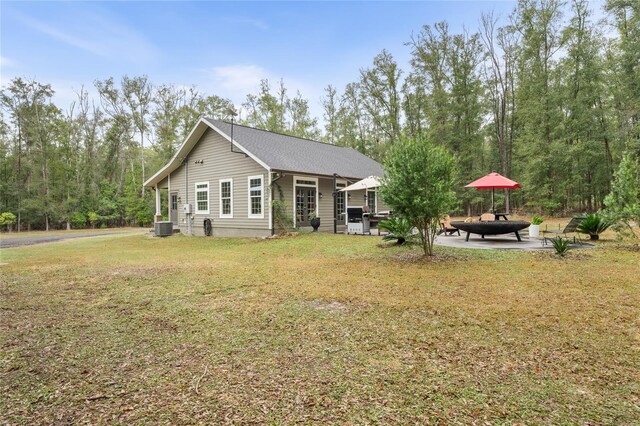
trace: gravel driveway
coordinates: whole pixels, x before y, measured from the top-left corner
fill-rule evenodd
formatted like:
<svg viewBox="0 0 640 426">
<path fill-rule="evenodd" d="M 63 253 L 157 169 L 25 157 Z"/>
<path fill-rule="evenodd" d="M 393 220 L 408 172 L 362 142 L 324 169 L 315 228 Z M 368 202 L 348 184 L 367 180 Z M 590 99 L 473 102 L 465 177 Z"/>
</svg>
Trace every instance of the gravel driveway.
<svg viewBox="0 0 640 426">
<path fill-rule="evenodd" d="M 0 248 L 10 248 L 24 246 L 47 243 L 65 240 L 68 239 L 83 238 L 101 236 L 135 233 L 141 232 L 143 230 L 134 230 L 110 232 L 90 231 L 83 233 L 49 235 L 26 237 L 10 238 L 6 238 L 6 234 L 0 238 Z"/>
</svg>

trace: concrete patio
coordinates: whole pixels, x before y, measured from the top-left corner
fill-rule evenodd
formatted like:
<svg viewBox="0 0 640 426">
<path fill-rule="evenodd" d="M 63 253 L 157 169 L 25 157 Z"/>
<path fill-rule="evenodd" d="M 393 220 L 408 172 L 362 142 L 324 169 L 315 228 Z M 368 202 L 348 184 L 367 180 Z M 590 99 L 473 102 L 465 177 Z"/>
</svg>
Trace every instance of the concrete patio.
<svg viewBox="0 0 640 426">
<path fill-rule="evenodd" d="M 472 234 L 470 236 L 469 241 L 465 241 L 466 237 L 466 232 L 461 232 L 460 237 L 456 234 L 452 235 L 438 235 L 434 242 L 435 245 L 455 248 L 476 249 L 528 250 L 553 250 L 553 245 L 549 242 L 544 246 L 542 238 L 530 238 L 527 231 L 528 230 L 520 231 L 521 242 L 519 242 L 513 233 L 500 235 L 487 236 L 483 239 L 480 235 Z M 595 248 L 594 244 L 582 240 L 582 244 L 571 244 L 571 248 Z M 372 228 L 370 234 L 364 234 L 364 236 L 383 236 L 387 233 L 376 228 Z M 346 232 L 340 232 L 339 233 L 346 234 Z M 355 233 L 350 235 L 356 236 Z"/>
<path fill-rule="evenodd" d="M 534 250 L 549 249 L 553 250 L 553 246 L 550 242 L 545 246 L 542 239 L 534 238 L 530 238 L 526 231 L 520 233 L 522 241 L 518 242 L 514 234 L 508 234 L 492 236 L 487 236 L 483 239 L 480 235 L 471 234 L 469 240 L 465 242 L 466 233 L 462 231 L 460 237 L 456 234 L 452 235 L 440 235 L 436 237 L 435 245 L 458 248 L 477 249 L 495 249 L 518 250 Z M 572 244 L 572 248 L 591 248 L 595 247 L 594 245 L 583 241 L 582 244 Z"/>
</svg>

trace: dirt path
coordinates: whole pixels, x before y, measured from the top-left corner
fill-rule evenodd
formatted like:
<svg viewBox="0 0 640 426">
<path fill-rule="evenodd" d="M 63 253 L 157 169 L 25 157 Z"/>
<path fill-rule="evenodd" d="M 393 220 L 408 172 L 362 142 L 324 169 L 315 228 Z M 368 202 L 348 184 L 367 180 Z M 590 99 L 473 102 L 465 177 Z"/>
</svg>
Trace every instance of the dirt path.
<svg viewBox="0 0 640 426">
<path fill-rule="evenodd" d="M 69 234 L 61 234 L 23 237 L 7 238 L 4 234 L 0 239 L 0 248 L 10 248 L 24 246 L 47 243 L 70 239 L 91 237 L 112 235 L 129 234 L 147 232 L 147 229 L 133 229 L 135 230 L 111 231 L 101 231 L 89 230 L 85 232 Z"/>
</svg>

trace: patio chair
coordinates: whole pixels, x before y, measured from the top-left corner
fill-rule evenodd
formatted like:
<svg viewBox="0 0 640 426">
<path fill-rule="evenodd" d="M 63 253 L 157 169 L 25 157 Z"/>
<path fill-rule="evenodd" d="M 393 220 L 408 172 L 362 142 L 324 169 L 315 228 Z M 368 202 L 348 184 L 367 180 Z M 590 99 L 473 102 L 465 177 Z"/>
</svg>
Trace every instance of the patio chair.
<svg viewBox="0 0 640 426">
<path fill-rule="evenodd" d="M 567 237 L 567 235 L 572 233 L 574 234 L 573 239 L 574 244 L 576 243 L 576 239 L 579 244 L 583 244 L 576 232 L 578 225 L 586 218 L 583 216 L 574 216 L 571 220 L 565 227 L 561 229 L 559 224 L 557 229 L 551 229 L 546 228 L 542 231 L 543 235 L 543 245 L 547 245 L 547 239 L 554 238 L 554 236 L 562 236 Z M 553 236 L 547 236 L 547 234 L 552 234 Z"/>
<path fill-rule="evenodd" d="M 495 215 L 492 213 L 483 213 L 480 217 L 480 221 L 494 221 L 495 219 Z"/>
<path fill-rule="evenodd" d="M 448 235 L 452 235 L 457 232 L 457 233 L 460 237 L 461 234 L 459 229 L 452 226 L 450 222 L 450 218 L 447 214 L 442 220 L 441 218 L 439 235 L 443 234 Z"/>
</svg>

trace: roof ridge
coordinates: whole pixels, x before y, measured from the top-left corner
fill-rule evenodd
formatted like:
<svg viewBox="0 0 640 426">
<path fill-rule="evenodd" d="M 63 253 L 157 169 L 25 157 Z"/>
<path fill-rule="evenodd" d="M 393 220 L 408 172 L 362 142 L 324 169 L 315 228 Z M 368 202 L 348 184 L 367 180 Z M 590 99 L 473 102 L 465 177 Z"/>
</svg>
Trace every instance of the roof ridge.
<svg viewBox="0 0 640 426">
<path fill-rule="evenodd" d="M 327 145 L 340 148 L 352 148 L 350 147 L 342 146 L 333 144 L 326 142 L 318 141 L 313 139 L 301 137 L 284 133 L 272 131 L 255 127 L 247 126 L 248 125 L 239 124 L 235 122 L 232 123 L 228 121 L 204 117 L 208 120 L 213 121 L 217 121 L 225 123 L 230 125 L 243 127 L 249 129 L 275 134 L 288 137 L 304 140 L 320 144 Z"/>
</svg>

